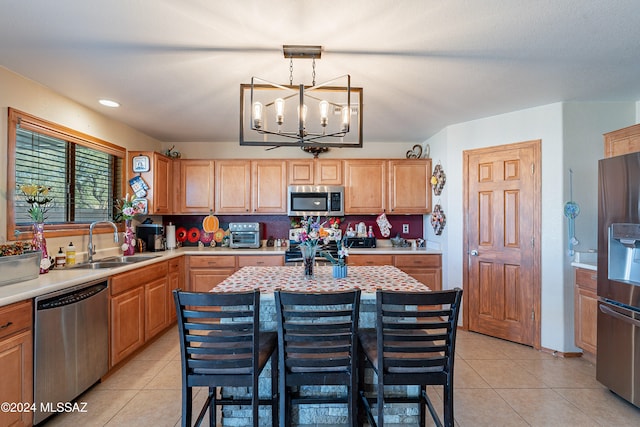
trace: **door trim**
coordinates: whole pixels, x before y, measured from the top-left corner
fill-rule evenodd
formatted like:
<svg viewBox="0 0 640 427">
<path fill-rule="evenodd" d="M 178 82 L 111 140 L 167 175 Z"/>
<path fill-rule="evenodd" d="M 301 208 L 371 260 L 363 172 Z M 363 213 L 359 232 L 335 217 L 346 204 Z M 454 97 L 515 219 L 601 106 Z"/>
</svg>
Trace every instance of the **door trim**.
<svg viewBox="0 0 640 427">
<path fill-rule="evenodd" d="M 469 157 L 473 154 L 489 154 L 493 152 L 523 148 L 534 148 L 534 156 L 533 170 L 534 176 L 534 193 L 533 226 L 534 232 L 533 287 L 532 291 L 534 320 L 533 325 L 533 348 L 541 350 L 541 140 L 531 140 L 522 142 L 463 151 L 463 251 L 462 255 L 463 263 L 463 289 L 469 289 L 469 266 L 470 268 L 468 233 L 470 229 L 468 222 L 469 218 Z M 463 329 L 468 330 L 469 324 L 469 308 L 468 297 L 464 296 L 463 301 L 463 311 L 462 315 Z"/>
</svg>

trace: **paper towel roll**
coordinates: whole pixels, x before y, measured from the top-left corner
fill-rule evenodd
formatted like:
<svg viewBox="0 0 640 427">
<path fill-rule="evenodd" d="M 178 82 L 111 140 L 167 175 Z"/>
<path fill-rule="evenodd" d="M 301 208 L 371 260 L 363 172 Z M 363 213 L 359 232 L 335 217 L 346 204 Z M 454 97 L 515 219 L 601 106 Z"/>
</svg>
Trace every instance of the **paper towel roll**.
<svg viewBox="0 0 640 427">
<path fill-rule="evenodd" d="M 176 247 L 176 233 L 175 226 L 170 223 L 168 224 L 166 228 L 166 241 L 167 249 L 175 249 Z"/>
</svg>

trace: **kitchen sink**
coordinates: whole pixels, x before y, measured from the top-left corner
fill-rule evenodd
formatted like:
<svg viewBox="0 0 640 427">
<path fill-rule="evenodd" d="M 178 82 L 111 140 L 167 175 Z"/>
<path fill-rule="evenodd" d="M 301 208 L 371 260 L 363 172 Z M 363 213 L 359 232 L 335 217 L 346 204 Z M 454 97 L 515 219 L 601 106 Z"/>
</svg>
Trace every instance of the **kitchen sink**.
<svg viewBox="0 0 640 427">
<path fill-rule="evenodd" d="M 124 261 L 98 261 L 90 263 L 78 264 L 70 268 L 77 269 L 100 269 L 120 267 L 128 265 L 134 264 L 134 262 Z"/>
<path fill-rule="evenodd" d="M 119 256 L 109 257 L 94 261 L 90 263 L 77 264 L 70 268 L 79 269 L 97 269 L 112 268 L 124 266 L 129 265 L 148 260 L 156 258 L 158 256 L 152 255 L 148 256 Z"/>
<path fill-rule="evenodd" d="M 133 255 L 131 256 L 119 256 L 109 257 L 98 260 L 94 262 L 116 262 L 131 263 L 135 263 L 144 261 L 157 258 L 157 255 Z"/>
</svg>

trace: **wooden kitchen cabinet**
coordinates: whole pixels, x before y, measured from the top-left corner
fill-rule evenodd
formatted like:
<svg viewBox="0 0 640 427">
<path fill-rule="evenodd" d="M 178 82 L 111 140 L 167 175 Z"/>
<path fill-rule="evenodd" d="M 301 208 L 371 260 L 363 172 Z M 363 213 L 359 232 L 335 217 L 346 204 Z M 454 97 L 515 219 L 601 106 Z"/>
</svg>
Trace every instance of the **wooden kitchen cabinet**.
<svg viewBox="0 0 640 427">
<path fill-rule="evenodd" d="M 33 337 L 32 333 L 33 325 L 33 311 L 32 300 L 27 300 L 0 308 L 0 402 L 6 402 L 20 404 L 33 404 Z M 3 410 L 0 414 L 0 426 L 31 426 L 33 420 L 32 411 L 18 411 L 14 412 Z"/>
<path fill-rule="evenodd" d="M 173 292 L 176 289 L 185 289 L 185 269 L 184 256 L 179 256 L 181 257 L 174 258 L 168 261 L 168 268 L 169 272 L 168 283 L 168 294 L 167 301 L 168 323 L 171 324 L 177 320 L 177 316 L 174 299 Z"/>
<path fill-rule="evenodd" d="M 336 159 L 302 159 L 298 160 L 288 160 L 289 178 L 289 185 L 327 185 L 338 186 L 343 185 L 343 164 L 342 160 Z"/>
<path fill-rule="evenodd" d="M 410 255 L 394 255 L 394 265 L 417 280 L 428 286 L 432 290 L 442 290 L 442 274 L 441 255 L 433 254 L 422 254 Z"/>
<path fill-rule="evenodd" d="M 389 171 L 388 190 L 389 198 L 388 211 L 392 214 L 425 214 L 431 212 L 431 188 L 430 181 L 432 172 L 431 167 L 431 159 L 401 159 L 401 160 L 389 160 Z"/>
<path fill-rule="evenodd" d="M 284 256 L 276 255 L 244 255 L 242 256 L 238 256 L 238 268 L 246 266 L 284 266 Z"/>
<path fill-rule="evenodd" d="M 139 175 L 150 187 L 147 191 L 146 197 L 148 204 L 148 214 L 168 214 L 173 212 L 173 200 L 174 186 L 172 170 L 172 159 L 157 152 L 143 151 L 130 151 L 128 154 L 128 178 L 130 179 Z M 133 172 L 133 159 L 139 156 L 145 156 L 149 158 L 149 171 L 145 172 Z M 128 184 L 126 184 L 127 192 L 132 193 Z"/>
<path fill-rule="evenodd" d="M 192 213 L 205 214 L 214 210 L 215 168 L 215 162 L 212 160 L 180 160 L 176 162 L 176 166 L 180 171 L 180 187 L 178 194 L 179 205 L 177 209 L 178 213 Z"/>
<path fill-rule="evenodd" d="M 628 127 L 604 134 L 605 152 L 605 157 L 611 157 L 640 151 L 640 124 L 636 124 Z"/>
<path fill-rule="evenodd" d="M 145 341 L 144 332 L 144 300 L 145 296 L 143 287 L 137 287 L 116 296 L 112 296 L 110 302 L 111 317 L 110 326 L 110 338 L 111 350 L 110 367 L 114 366 L 143 345 Z"/>
<path fill-rule="evenodd" d="M 167 313 L 168 262 L 164 261 L 116 275 L 111 278 L 110 289 L 111 294 L 110 299 L 110 367 L 114 366 L 144 345 L 146 341 L 163 329 L 170 323 Z"/>
<path fill-rule="evenodd" d="M 251 203 L 251 212 L 261 214 L 268 213 L 270 214 L 287 213 L 287 190 L 286 186 L 287 178 L 287 166 L 285 161 L 281 160 L 259 160 L 257 161 L 251 161 Z"/>
<path fill-rule="evenodd" d="M 287 208 L 286 193 L 287 171 L 286 162 L 282 160 L 221 160 L 216 162 L 216 181 L 215 201 L 217 213 L 256 214 L 279 214 L 286 213 Z"/>
<path fill-rule="evenodd" d="M 144 332 L 144 338 L 145 342 L 152 338 L 166 328 L 169 320 L 168 307 L 168 280 L 165 278 L 161 278 L 149 283 L 144 286 L 145 294 L 145 300 L 144 309 L 145 313 Z"/>
<path fill-rule="evenodd" d="M 597 272 L 591 270 L 580 268 L 575 268 L 574 306 L 574 327 L 575 343 L 577 347 L 583 349 L 585 358 L 594 362 L 597 350 L 597 313 L 598 309 L 597 290 Z"/>
<path fill-rule="evenodd" d="M 379 214 L 385 210 L 387 206 L 387 180 L 386 176 L 387 166 L 387 161 L 380 159 L 367 159 L 365 160 L 344 160 L 344 167 L 345 193 L 345 214 Z"/>
<path fill-rule="evenodd" d="M 215 166 L 215 204 L 217 213 L 234 213 L 247 214 L 251 212 L 251 161 L 247 160 L 218 160 Z"/>
<path fill-rule="evenodd" d="M 393 255 L 387 254 L 353 254 L 348 256 L 348 265 L 361 266 L 372 266 L 393 265 Z"/>
<path fill-rule="evenodd" d="M 207 292 L 235 272 L 236 268 L 236 257 L 231 255 L 215 256 L 204 255 L 202 256 L 188 256 L 188 262 L 189 278 L 188 289 L 193 292 Z"/>
</svg>

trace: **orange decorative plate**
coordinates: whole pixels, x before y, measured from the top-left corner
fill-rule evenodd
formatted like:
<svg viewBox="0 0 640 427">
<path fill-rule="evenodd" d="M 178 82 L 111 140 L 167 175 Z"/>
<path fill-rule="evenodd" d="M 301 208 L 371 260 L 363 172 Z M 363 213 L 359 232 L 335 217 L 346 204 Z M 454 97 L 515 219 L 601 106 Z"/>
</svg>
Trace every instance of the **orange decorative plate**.
<svg viewBox="0 0 640 427">
<path fill-rule="evenodd" d="M 214 233 L 213 237 L 216 242 L 219 243 L 223 241 L 225 235 L 225 231 L 223 229 L 219 228 L 214 232 Z"/>
</svg>

